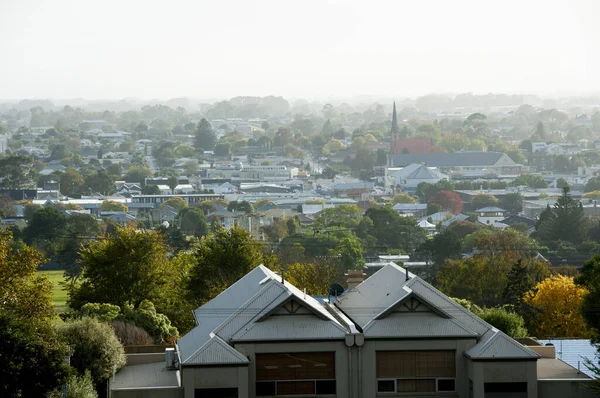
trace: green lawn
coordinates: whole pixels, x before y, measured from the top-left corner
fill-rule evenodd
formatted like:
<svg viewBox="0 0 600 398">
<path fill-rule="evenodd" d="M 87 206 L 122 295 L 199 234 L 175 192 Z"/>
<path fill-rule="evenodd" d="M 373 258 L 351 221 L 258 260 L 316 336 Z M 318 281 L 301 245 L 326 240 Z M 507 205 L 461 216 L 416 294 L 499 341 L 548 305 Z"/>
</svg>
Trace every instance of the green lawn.
<svg viewBox="0 0 600 398">
<path fill-rule="evenodd" d="M 59 282 L 63 281 L 63 277 L 64 271 L 60 270 L 56 271 L 39 271 L 48 277 L 52 281 L 53 285 L 53 302 L 55 306 L 58 313 L 63 313 L 66 309 L 67 292 L 59 285 Z"/>
</svg>

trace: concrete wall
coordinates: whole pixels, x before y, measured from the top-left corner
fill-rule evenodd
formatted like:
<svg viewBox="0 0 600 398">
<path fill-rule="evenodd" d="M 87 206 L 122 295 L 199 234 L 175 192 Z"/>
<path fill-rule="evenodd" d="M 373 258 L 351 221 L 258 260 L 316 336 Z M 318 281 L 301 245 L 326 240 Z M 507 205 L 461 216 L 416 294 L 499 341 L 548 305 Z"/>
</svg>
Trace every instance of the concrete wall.
<svg viewBox="0 0 600 398">
<path fill-rule="evenodd" d="M 256 374 L 255 361 L 256 354 L 267 353 L 283 353 L 306 352 L 328 352 L 335 351 L 335 364 L 337 397 L 352 398 L 349 388 L 349 382 L 350 378 L 348 373 L 349 355 L 348 348 L 343 341 L 333 341 L 329 342 L 303 342 L 289 343 L 283 342 L 275 344 L 264 343 L 253 343 L 235 344 L 235 348 L 243 354 L 250 358 L 250 363 L 248 367 L 247 384 L 248 387 L 247 396 L 243 396 L 240 392 L 239 398 L 255 398 L 256 384 L 255 376 Z M 356 362 L 353 361 L 355 367 Z"/>
<path fill-rule="evenodd" d="M 355 398 L 360 398 L 375 397 L 377 393 L 376 364 L 376 351 L 415 350 L 456 350 L 456 394 L 444 393 L 444 396 L 462 398 L 468 398 L 467 358 L 462 353 L 477 344 L 475 339 L 465 339 L 462 340 L 366 340 L 360 354 L 362 358 L 361 374 L 355 373 L 362 381 L 360 391 L 362 393 Z M 385 396 L 392 396 L 411 397 L 405 393 L 399 394 L 392 394 L 386 393 Z M 414 396 L 423 396 L 422 393 Z"/>
<path fill-rule="evenodd" d="M 593 380 L 581 381 L 583 380 L 559 380 L 543 379 L 538 381 L 538 398 L 558 398 L 569 397 L 586 398 L 599 397 L 595 394 L 584 386 Z"/>
<path fill-rule="evenodd" d="M 136 389 L 136 388 L 116 390 L 111 390 L 110 397 L 113 398 L 184 398 L 184 392 L 182 388 L 176 387 L 171 388 L 142 388 Z"/>
<path fill-rule="evenodd" d="M 166 358 L 165 359 L 166 355 L 163 351 L 162 353 L 126 354 L 126 364 L 127 366 L 144 364 L 160 362 L 165 362 Z"/>
<path fill-rule="evenodd" d="M 484 397 L 484 383 L 500 383 L 523 382 L 527 382 L 527 398 L 538 398 L 537 369 L 537 361 L 469 361 L 467 366 L 468 368 L 468 378 L 473 381 L 473 397 Z"/>
<path fill-rule="evenodd" d="M 183 368 L 182 375 L 182 385 L 185 391 L 185 398 L 194 398 L 195 389 L 210 388 L 238 388 L 238 398 L 248 398 L 248 367 L 244 366 L 221 366 L 219 367 L 203 367 Z"/>
</svg>

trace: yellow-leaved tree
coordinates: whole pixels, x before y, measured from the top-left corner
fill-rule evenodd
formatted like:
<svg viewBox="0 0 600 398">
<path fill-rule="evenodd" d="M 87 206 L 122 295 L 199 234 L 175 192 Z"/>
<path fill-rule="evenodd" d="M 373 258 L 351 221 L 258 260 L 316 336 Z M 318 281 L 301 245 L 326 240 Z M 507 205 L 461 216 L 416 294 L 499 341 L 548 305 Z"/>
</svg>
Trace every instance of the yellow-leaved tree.
<svg viewBox="0 0 600 398">
<path fill-rule="evenodd" d="M 537 338 L 564 337 L 574 337 L 587 338 L 591 336 L 591 332 L 586 326 L 580 309 L 583 297 L 587 291 L 584 287 L 575 285 L 573 278 L 561 275 L 553 275 L 539 283 L 536 287 L 525 296 L 524 300 L 534 308 L 536 314 L 532 324 L 531 331 Z"/>
</svg>

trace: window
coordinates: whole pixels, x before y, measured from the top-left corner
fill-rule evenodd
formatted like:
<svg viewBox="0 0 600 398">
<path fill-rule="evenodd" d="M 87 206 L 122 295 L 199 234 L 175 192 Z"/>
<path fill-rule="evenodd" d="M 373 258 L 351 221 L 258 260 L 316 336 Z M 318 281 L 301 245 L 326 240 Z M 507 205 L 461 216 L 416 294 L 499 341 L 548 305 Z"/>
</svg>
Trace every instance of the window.
<svg viewBox="0 0 600 398">
<path fill-rule="evenodd" d="M 455 380 L 456 368 L 455 351 L 377 351 L 376 356 L 377 367 L 376 374 L 378 381 L 378 392 L 394 392 L 403 393 L 426 392 L 455 392 Z"/>
<path fill-rule="evenodd" d="M 213 388 L 211 389 L 195 389 L 194 398 L 238 398 L 238 388 Z"/>
<path fill-rule="evenodd" d="M 510 383 L 484 383 L 484 393 L 527 393 L 527 382 L 512 382 Z"/>
<path fill-rule="evenodd" d="M 320 395 L 336 395 L 335 364 L 335 352 L 322 352 L 320 353 L 261 354 L 256 354 L 256 396 L 300 395 L 307 396 L 319 394 Z"/>
</svg>

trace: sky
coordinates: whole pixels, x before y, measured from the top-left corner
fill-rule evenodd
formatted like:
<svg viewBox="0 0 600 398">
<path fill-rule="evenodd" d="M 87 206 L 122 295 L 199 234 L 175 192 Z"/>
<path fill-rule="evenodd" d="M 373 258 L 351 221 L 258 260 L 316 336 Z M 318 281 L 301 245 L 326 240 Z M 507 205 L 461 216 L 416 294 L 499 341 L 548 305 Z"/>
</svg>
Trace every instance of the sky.
<svg viewBox="0 0 600 398">
<path fill-rule="evenodd" d="M 242 95 L 278 95 L 311 99 L 371 95 L 411 97 L 433 93 L 529 93 L 549 96 L 600 93 L 600 1 L 592 0 L 335 0 L 51 0 L 0 0 L 0 99 L 57 98 L 116 99 L 130 97 L 148 99 L 181 97 L 204 98 L 226 98 Z"/>
</svg>

